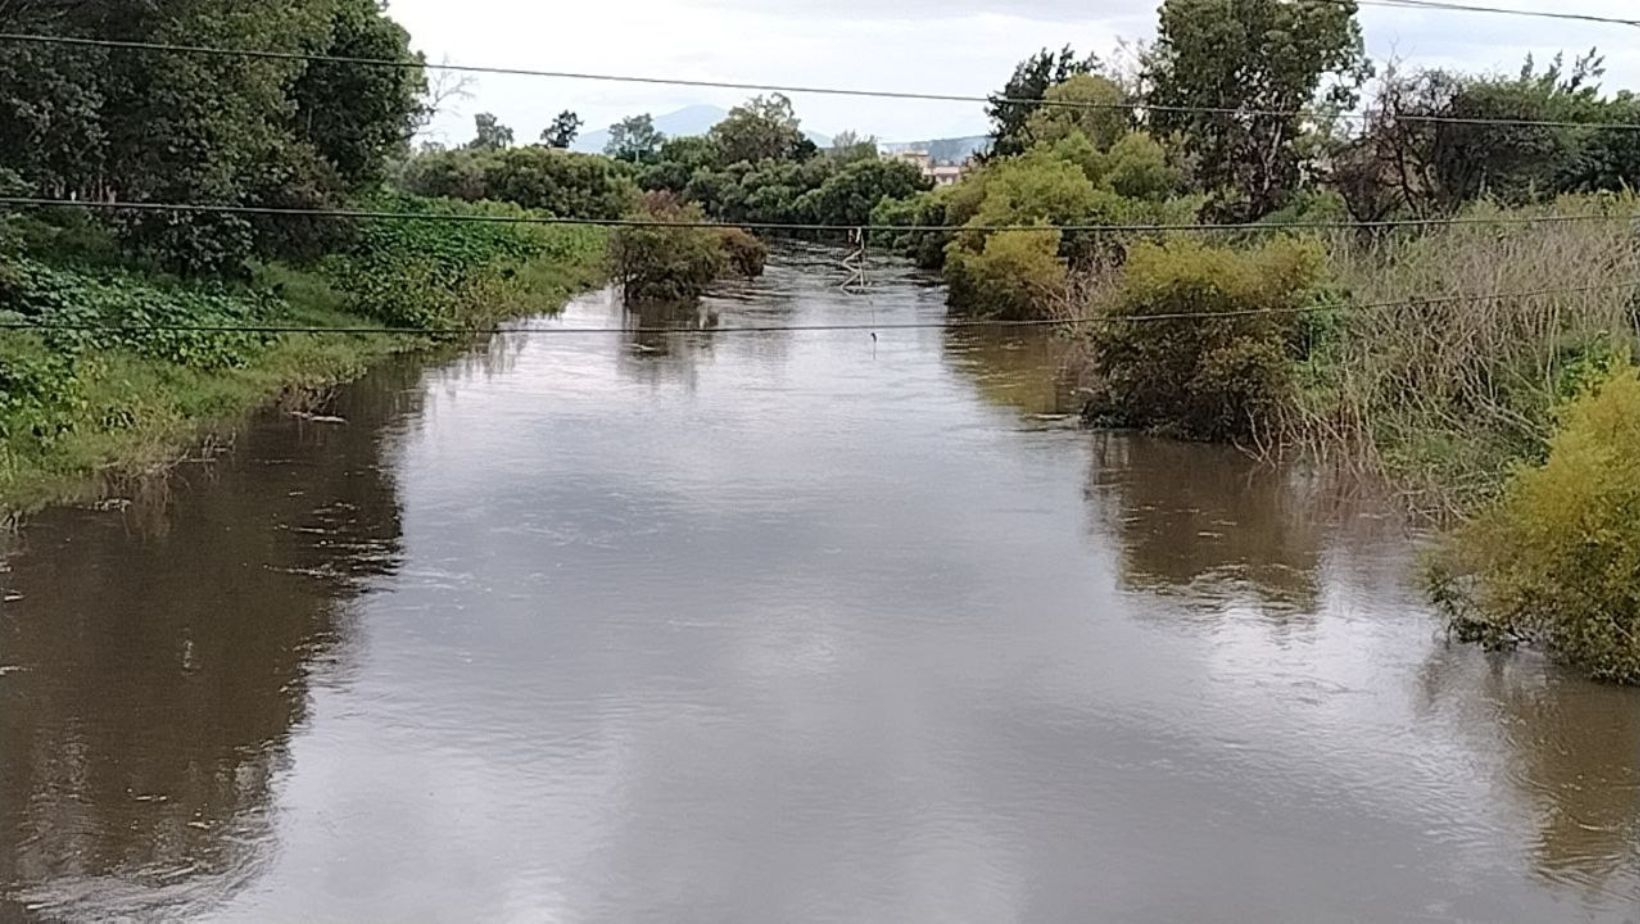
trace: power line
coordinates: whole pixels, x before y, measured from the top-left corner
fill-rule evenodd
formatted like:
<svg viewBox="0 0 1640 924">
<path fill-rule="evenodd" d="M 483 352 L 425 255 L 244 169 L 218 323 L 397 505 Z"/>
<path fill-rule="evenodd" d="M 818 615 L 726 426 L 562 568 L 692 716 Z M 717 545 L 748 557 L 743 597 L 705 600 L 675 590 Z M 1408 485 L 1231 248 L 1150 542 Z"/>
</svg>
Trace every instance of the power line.
<svg viewBox="0 0 1640 924">
<path fill-rule="evenodd" d="M 1357 312 L 1469 302 L 1485 302 L 1624 289 L 1640 289 L 1640 279 L 1619 282 L 1507 292 L 1465 293 L 1337 305 L 1324 304 L 1255 308 L 1216 312 L 1173 312 L 1044 319 L 948 319 L 943 321 L 915 322 L 754 325 L 694 328 L 644 326 L 600 327 L 328 327 L 285 325 L 197 325 L 175 324 L 141 325 L 0 321 L 0 330 L 50 332 L 111 333 L 196 333 L 389 335 L 406 336 L 571 335 L 623 334 L 628 335 L 689 334 L 722 335 L 762 333 L 843 332 L 873 332 L 903 330 L 1013 329 L 1179 321 L 1207 321 L 1273 315 L 1313 314 L 1334 311 Z"/>
<path fill-rule="evenodd" d="M 1455 3 L 1442 0 L 1306 0 L 1312 2 L 1347 5 L 1353 2 L 1355 5 L 1406 9 L 1493 14 L 1640 27 L 1640 21 L 1582 13 L 1523 8 L 1512 8 Z"/>
<path fill-rule="evenodd" d="M 998 232 L 1216 233 L 1389 229 L 1484 225 L 1526 225 L 1640 221 L 1640 216 L 1621 214 L 1502 215 L 1356 221 L 1311 221 L 1210 224 L 1174 223 L 1134 224 L 1059 223 L 940 225 L 915 224 L 903 225 L 868 224 L 862 225 L 792 222 L 693 220 L 680 221 L 640 218 L 610 218 L 403 212 L 330 208 L 299 208 L 196 203 L 117 202 L 12 196 L 0 196 L 0 207 L 39 208 L 69 208 L 109 211 L 179 213 L 364 220 L 601 227 L 610 228 L 741 229 L 772 231 L 850 233 L 855 232 L 931 233 Z"/>
<path fill-rule="evenodd" d="M 425 62 L 417 59 L 391 59 L 168 43 L 0 32 L 0 42 L 30 43 L 315 63 L 328 63 L 403 69 L 439 70 L 460 73 L 502 75 L 750 91 L 942 102 L 952 102 L 1130 112 L 1138 111 L 1259 118 L 1335 119 L 1364 122 L 1374 117 L 1369 113 L 1344 113 L 1301 108 L 1285 109 L 1032 99 L 1011 97 L 725 81 Z M 1485 125 L 1514 127 L 1567 128 L 1640 131 L 1640 123 L 1463 117 L 1397 113 L 1394 119 L 1429 124 Z M 1345 3 L 1349 0 L 1305 0 L 1309 2 Z M 1406 0 L 1380 0 L 1384 2 L 1402 2 Z"/>
</svg>

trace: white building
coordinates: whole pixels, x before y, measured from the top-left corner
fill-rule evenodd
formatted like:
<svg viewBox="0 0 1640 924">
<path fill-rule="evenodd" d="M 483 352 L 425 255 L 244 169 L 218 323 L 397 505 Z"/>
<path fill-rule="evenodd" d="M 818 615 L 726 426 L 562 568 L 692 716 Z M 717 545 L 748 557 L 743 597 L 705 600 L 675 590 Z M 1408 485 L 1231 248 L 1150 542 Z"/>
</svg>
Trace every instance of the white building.
<svg viewBox="0 0 1640 924">
<path fill-rule="evenodd" d="M 928 153 L 924 151 L 906 151 L 892 155 L 893 159 L 899 160 L 916 166 L 924 176 L 932 180 L 936 186 L 947 186 L 956 184 L 965 176 L 969 169 L 967 165 L 945 164 L 935 164 Z"/>
</svg>

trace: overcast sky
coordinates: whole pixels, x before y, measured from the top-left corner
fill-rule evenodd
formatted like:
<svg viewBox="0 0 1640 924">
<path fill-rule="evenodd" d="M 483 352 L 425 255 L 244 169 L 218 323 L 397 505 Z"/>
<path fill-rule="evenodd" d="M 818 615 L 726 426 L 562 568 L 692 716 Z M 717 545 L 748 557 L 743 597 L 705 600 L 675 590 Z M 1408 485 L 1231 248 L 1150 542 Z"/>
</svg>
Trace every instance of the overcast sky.
<svg viewBox="0 0 1640 924">
<path fill-rule="evenodd" d="M 1107 57 L 1118 56 L 1120 40 L 1150 40 L 1154 31 L 1156 3 L 1138 0 L 616 0 L 391 0 L 389 12 L 410 30 L 414 45 L 432 61 L 616 74 L 984 95 L 1002 86 L 1017 61 L 1044 46 L 1072 45 Z M 1379 61 L 1395 55 L 1412 63 L 1514 72 L 1529 51 L 1544 56 L 1566 48 L 1569 56 L 1597 45 L 1608 57 L 1607 87 L 1640 86 L 1640 31 L 1631 27 L 1468 13 L 1366 8 L 1361 15 L 1369 54 Z M 485 76 L 472 81 L 470 98 L 454 101 L 428 134 L 452 143 L 470 138 L 472 114 L 490 110 L 515 129 L 520 142 L 534 140 L 555 113 L 567 108 L 581 113 L 590 131 L 634 112 L 661 114 L 696 103 L 734 106 L 747 93 L 522 77 Z M 978 105 L 795 95 L 794 99 L 805 128 L 830 135 L 849 128 L 892 142 L 984 133 L 987 121 Z M 1637 0 L 1489 0 L 1488 4 L 1637 18 Z"/>
</svg>

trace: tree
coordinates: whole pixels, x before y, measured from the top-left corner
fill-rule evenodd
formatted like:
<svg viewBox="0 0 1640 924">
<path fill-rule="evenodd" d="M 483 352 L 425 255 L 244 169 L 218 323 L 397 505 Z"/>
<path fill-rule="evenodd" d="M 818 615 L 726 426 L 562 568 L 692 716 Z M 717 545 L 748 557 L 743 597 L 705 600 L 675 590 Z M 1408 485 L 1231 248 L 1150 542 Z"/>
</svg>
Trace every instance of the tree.
<svg viewBox="0 0 1640 924">
<path fill-rule="evenodd" d="M 575 112 L 567 110 L 557 115 L 547 129 L 542 132 L 541 141 L 548 147 L 558 149 L 567 149 L 573 144 L 583 124 L 581 117 Z"/>
<path fill-rule="evenodd" d="M 1131 129 L 1132 117 L 1126 92 L 1114 80 L 1095 74 L 1076 74 L 1064 82 L 1050 87 L 1043 95 L 1044 102 L 1057 105 L 1044 105 L 1030 114 L 1018 140 L 1030 143 L 1056 143 L 1074 132 L 1081 132 L 1099 149 L 1108 148 Z"/>
<path fill-rule="evenodd" d="M 852 131 L 845 131 L 834 136 L 831 148 L 827 151 L 828 156 L 842 164 L 850 164 L 862 160 L 875 159 L 880 155 L 877 139 L 873 136 L 864 136 Z"/>
<path fill-rule="evenodd" d="M 628 306 L 650 303 L 690 302 L 704 294 L 713 281 L 729 267 L 729 261 L 722 238 L 712 230 L 689 226 L 705 218 L 697 205 L 685 203 L 668 193 L 652 193 L 644 198 L 640 216 L 655 224 L 620 228 L 610 238 L 610 265 L 615 280 L 622 290 L 623 300 Z"/>
<path fill-rule="evenodd" d="M 37 191 L 48 196 L 301 207 L 325 205 L 380 180 L 389 161 L 401 155 L 420 109 L 421 68 L 362 69 L 300 59 L 297 53 L 412 59 L 405 33 L 371 0 L 294 0 L 277 4 L 247 4 L 226 0 L 150 0 L 140 3 L 6 1 L 0 7 L 7 29 L 73 37 L 117 37 L 131 41 L 257 47 L 292 55 L 279 57 L 116 54 L 88 48 L 15 47 L 0 56 L 0 167 L 11 168 Z M 254 249 L 278 251 L 320 233 L 294 220 L 252 222 L 238 215 L 145 215 L 106 219 L 132 251 L 142 251 L 169 269 L 187 273 L 237 272 Z"/>
<path fill-rule="evenodd" d="M 400 184 L 408 192 L 434 198 L 451 198 L 474 202 L 485 199 L 508 202 L 526 208 L 543 210 L 559 216 L 611 219 L 623 216 L 637 199 L 637 191 L 627 168 L 602 156 L 575 153 L 539 146 L 527 146 L 494 151 L 461 150 L 423 154 L 413 158 L 405 168 Z"/>
<path fill-rule="evenodd" d="M 803 134 L 789 98 L 778 93 L 758 96 L 731 110 L 726 118 L 711 129 L 709 136 L 721 152 L 723 162 L 727 164 L 742 162 L 756 163 L 765 160 L 796 160 L 813 150 L 813 145 Z"/>
<path fill-rule="evenodd" d="M 610 139 L 603 150 L 605 154 L 615 159 L 635 163 L 644 163 L 653 160 L 666 139 L 662 133 L 655 129 L 652 118 L 648 113 L 624 119 L 610 127 Z"/>
<path fill-rule="evenodd" d="M 1079 59 L 1068 44 L 1057 53 L 1045 48 L 1035 55 L 1021 62 L 1004 88 L 989 98 L 987 113 L 993 124 L 990 157 L 1016 156 L 1031 145 L 1025 131 L 1030 116 L 1040 108 L 1026 101 L 1041 101 L 1050 88 L 1064 83 L 1076 75 L 1091 73 L 1099 64 L 1095 55 Z"/>
<path fill-rule="evenodd" d="M 1165 0 L 1161 8 L 1157 39 L 1146 64 L 1153 129 L 1162 135 L 1179 132 L 1189 153 L 1198 160 L 1198 180 L 1217 196 L 1217 210 L 1229 217 L 1256 219 L 1279 207 L 1301 182 L 1300 140 L 1306 129 L 1306 118 L 1288 113 L 1317 105 L 1345 108 L 1354 104 L 1357 90 L 1372 72 L 1364 53 L 1354 0 L 1331 3 L 1293 3 L 1282 0 Z"/>
<path fill-rule="evenodd" d="M 493 151 L 511 147 L 514 141 L 514 133 L 511 128 L 501 124 L 496 116 L 490 113 L 482 113 L 475 116 L 475 138 L 465 147 L 474 151 Z"/>
<path fill-rule="evenodd" d="M 1601 59 L 1592 51 L 1567 67 L 1558 55 L 1541 73 L 1530 58 L 1515 78 L 1471 77 L 1431 69 L 1404 75 L 1392 68 L 1383 78 L 1360 135 L 1338 144 L 1331 156 L 1331 178 L 1357 218 L 1369 219 L 1402 210 L 1419 215 L 1448 212 L 1482 196 L 1517 205 L 1566 193 L 1632 188 L 1640 176 L 1640 147 L 1631 131 L 1584 131 L 1564 123 L 1634 122 L 1635 100 L 1626 94 L 1603 100 L 1594 81 L 1601 73 Z"/>
<path fill-rule="evenodd" d="M 669 138 L 661 147 L 655 162 L 647 167 L 640 177 L 640 185 L 646 190 L 682 193 L 698 173 L 721 167 L 721 155 L 711 138 L 700 136 Z"/>
<path fill-rule="evenodd" d="M 391 158 L 403 156 L 416 124 L 420 100 L 428 87 L 421 69 L 362 67 L 338 62 L 316 61 L 307 67 L 289 91 L 296 107 L 292 123 L 298 137 L 312 145 L 325 160 L 332 164 L 349 187 L 358 188 L 380 181 Z M 409 34 L 397 23 L 381 15 L 377 0 L 336 0 L 328 42 L 321 53 L 327 56 L 395 60 L 423 60 L 411 52 Z"/>
<path fill-rule="evenodd" d="M 874 157 L 869 160 L 859 160 L 847 165 L 817 188 L 803 195 L 798 201 L 796 211 L 799 216 L 829 224 L 862 225 L 870 222 L 872 213 L 878 203 L 887 198 L 904 199 L 931 189 L 932 184 L 917 167 L 900 160 L 882 160 Z"/>
</svg>

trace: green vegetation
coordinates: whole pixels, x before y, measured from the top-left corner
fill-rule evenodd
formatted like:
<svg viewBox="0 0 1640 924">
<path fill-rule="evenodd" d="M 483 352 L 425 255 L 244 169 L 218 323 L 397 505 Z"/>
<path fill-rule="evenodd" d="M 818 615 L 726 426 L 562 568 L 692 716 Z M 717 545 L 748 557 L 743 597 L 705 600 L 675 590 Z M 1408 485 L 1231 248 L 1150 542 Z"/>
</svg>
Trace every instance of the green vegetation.
<svg viewBox="0 0 1640 924">
<path fill-rule="evenodd" d="M 96 495 L 114 478 L 162 467 L 200 437 L 236 423 L 246 411 L 283 395 L 286 401 L 357 374 L 386 353 L 456 341 L 451 335 L 282 334 L 275 327 L 397 327 L 466 329 L 506 315 L 553 308 L 568 294 L 602 279 L 606 235 L 597 229 L 420 221 L 364 221 L 228 214 L 58 210 L 0 217 L 0 320 L 42 328 L 0 332 L 0 509 L 14 512 L 54 500 Z M 457 213 L 526 216 L 526 207 L 623 211 L 636 190 L 629 179 L 575 162 L 567 171 L 537 167 L 548 153 L 510 151 L 511 131 L 484 116 L 468 159 L 494 169 L 479 176 L 513 204 L 431 201 L 383 188 L 423 116 L 424 82 L 419 68 L 365 68 L 281 58 L 239 58 L 69 46 L 9 44 L 0 64 L 0 189 L 50 198 L 174 202 L 297 209 L 358 207 L 413 216 Z M 407 35 L 371 0 L 316 0 L 248 6 L 228 0 L 161 0 L 112 11 L 104 4 L 51 4 L 24 0 L 0 5 L 0 30 L 412 60 Z"/>
<path fill-rule="evenodd" d="M 265 334 L 232 331 L 241 327 L 367 328 L 387 325 L 462 329 L 522 312 L 548 310 L 603 278 L 604 233 L 596 229 L 410 222 L 364 224 L 351 248 L 304 270 L 278 264 L 257 267 L 246 284 L 168 279 L 145 273 L 81 265 L 58 268 L 13 254 L 0 270 L 0 319 L 83 328 L 0 335 L 0 508 L 25 510 L 49 501 L 94 496 L 110 486 L 109 480 L 162 468 L 203 435 L 232 427 L 248 411 L 274 398 L 297 403 L 310 392 L 355 376 L 389 353 L 461 342 L 459 338 L 389 334 Z M 399 201 L 404 209 L 445 210 L 456 206 Z M 227 330 L 174 330 L 166 324 Z"/>
<path fill-rule="evenodd" d="M 1146 61 L 1150 93 L 1145 101 L 1157 106 L 1152 127 L 1161 136 L 1177 135 L 1195 167 L 1195 183 L 1211 195 L 1211 214 L 1241 220 L 1257 219 L 1281 207 L 1302 185 L 1306 136 L 1313 131 L 1299 115 L 1275 115 L 1314 107 L 1344 109 L 1355 103 L 1355 90 L 1371 75 L 1353 3 L 1292 3 L 1273 0 L 1168 0 L 1161 5 L 1157 40 Z M 1200 107 L 1225 111 L 1190 112 L 1165 107 Z M 1256 118 L 1243 117 L 1238 110 L 1266 113 Z"/>
<path fill-rule="evenodd" d="M 652 221 L 678 224 L 669 228 L 666 224 L 623 227 L 610 240 L 610 267 L 627 305 L 684 303 L 700 298 L 714 281 L 731 269 L 751 278 L 762 273 L 767 249 L 755 238 L 740 230 L 691 227 L 705 218 L 699 206 L 665 193 L 653 193 L 646 197 L 641 215 Z"/>
<path fill-rule="evenodd" d="M 629 168 L 606 157 L 574 153 L 543 146 L 516 148 L 472 148 L 427 152 L 408 162 L 399 181 L 403 189 L 419 196 L 476 202 L 487 201 L 505 202 L 557 216 L 599 219 L 621 218 L 634 207 L 639 193 Z"/>
<path fill-rule="evenodd" d="M 1486 638 L 1537 640 L 1602 677 L 1633 680 L 1632 598 L 1616 595 L 1640 541 L 1611 514 L 1629 508 L 1633 441 L 1615 448 L 1600 427 L 1630 395 L 1640 310 L 1634 289 L 1601 285 L 1639 279 L 1640 133 L 1590 127 L 1640 121 L 1640 99 L 1602 91 L 1597 53 L 1504 76 L 1390 69 L 1374 82 L 1363 121 L 1337 118 L 1356 105 L 1370 75 L 1353 4 L 1249 0 L 1162 0 L 1156 41 L 1125 71 L 1065 48 L 1029 56 L 991 100 L 992 149 L 959 184 L 936 189 L 913 163 L 879 157 L 875 141 L 846 132 L 822 152 L 782 94 L 751 98 L 701 138 L 664 138 L 647 114 L 619 121 L 605 156 L 568 153 L 582 119 L 562 111 L 529 146 L 491 113 L 477 116 L 473 140 L 454 150 L 408 148 L 428 112 L 420 68 L 362 68 L 300 60 L 14 44 L 0 60 L 0 190 L 62 199 L 199 203 L 288 209 L 358 207 L 404 214 L 659 221 L 608 235 L 584 227 L 152 212 L 0 216 L 0 316 L 57 328 L 0 335 L 0 504 L 34 503 L 97 470 L 131 470 L 173 456 L 188 438 L 278 392 L 340 379 L 411 338 L 276 335 L 214 328 L 378 325 L 458 329 L 545 307 L 610 267 L 632 306 L 696 299 L 727 273 L 760 274 L 768 247 L 734 223 L 879 227 L 871 237 L 944 274 L 955 310 L 1004 318 L 1080 317 L 1094 419 L 1281 451 L 1295 447 L 1395 480 L 1418 508 L 1476 525 L 1454 531 L 1443 598 Z M 250 6 L 230 0 L 159 0 L 123 5 L 0 1 L 0 31 L 406 59 L 409 39 L 374 0 L 307 0 Z M 1447 218 L 1553 217 L 1553 224 L 1474 223 L 1277 237 L 1267 228 L 1178 241 L 1151 225 Z M 1549 500 L 1590 511 L 1583 519 L 1527 516 Z M 811 228 L 793 235 L 841 242 Z"/>
<path fill-rule="evenodd" d="M 1458 530 L 1432 575 L 1437 598 L 1462 636 L 1498 647 L 1533 641 L 1597 679 L 1640 684 L 1640 518 L 1640 379 L 1625 362 L 1623 368 L 1566 406 L 1544 464 L 1517 471 L 1500 501 Z"/>
<path fill-rule="evenodd" d="M 1142 54 L 1139 73 L 1121 73 L 1066 49 L 1028 57 L 992 102 L 993 148 L 984 165 L 956 186 L 879 201 L 873 222 L 907 229 L 878 237 L 926 267 L 943 269 L 954 309 L 1007 318 L 1080 317 L 1098 322 L 1079 327 L 1091 421 L 1235 442 L 1272 453 L 1296 450 L 1393 481 L 1416 509 L 1450 522 L 1488 524 L 1454 531 L 1448 555 L 1471 565 L 1464 620 L 1500 637 L 1538 641 L 1602 677 L 1636 680 L 1624 633 L 1591 626 L 1592 612 L 1621 622 L 1633 598 L 1604 597 L 1575 575 L 1551 591 L 1553 576 L 1588 538 L 1567 528 L 1536 546 L 1526 530 L 1505 528 L 1569 462 L 1579 438 L 1561 410 L 1592 378 L 1631 369 L 1640 333 L 1640 296 L 1622 283 L 1640 279 L 1639 204 L 1629 192 L 1640 180 L 1637 134 L 1581 126 L 1640 121 L 1640 105 L 1631 93 L 1603 94 L 1598 54 L 1525 66 L 1510 77 L 1391 69 L 1374 85 L 1363 125 L 1333 117 L 1353 107 L 1370 74 L 1352 4 L 1296 4 L 1272 0 L 1163 0 L 1156 44 Z M 1268 230 L 1171 240 L 1159 231 L 1116 230 L 1113 226 L 1444 218 L 1476 222 L 1273 237 Z M 1612 522 L 1601 561 L 1615 587 L 1640 584 L 1640 535 Z M 1577 612 L 1578 629 L 1546 628 L 1561 615 Z M 1548 218 L 1542 223 L 1490 223 L 1495 218 Z"/>
<path fill-rule="evenodd" d="M 1192 438 L 1268 442 L 1281 435 L 1282 420 L 1295 401 L 1301 365 L 1308 361 L 1312 342 L 1311 319 L 1295 311 L 1311 301 L 1323 268 L 1320 247 L 1288 240 L 1275 240 L 1256 250 L 1242 252 L 1179 239 L 1163 245 L 1139 244 L 1132 252 L 1105 322 L 1092 338 L 1094 364 L 1102 374 L 1091 410 L 1095 415 L 1123 425 L 1158 428 Z"/>
</svg>

